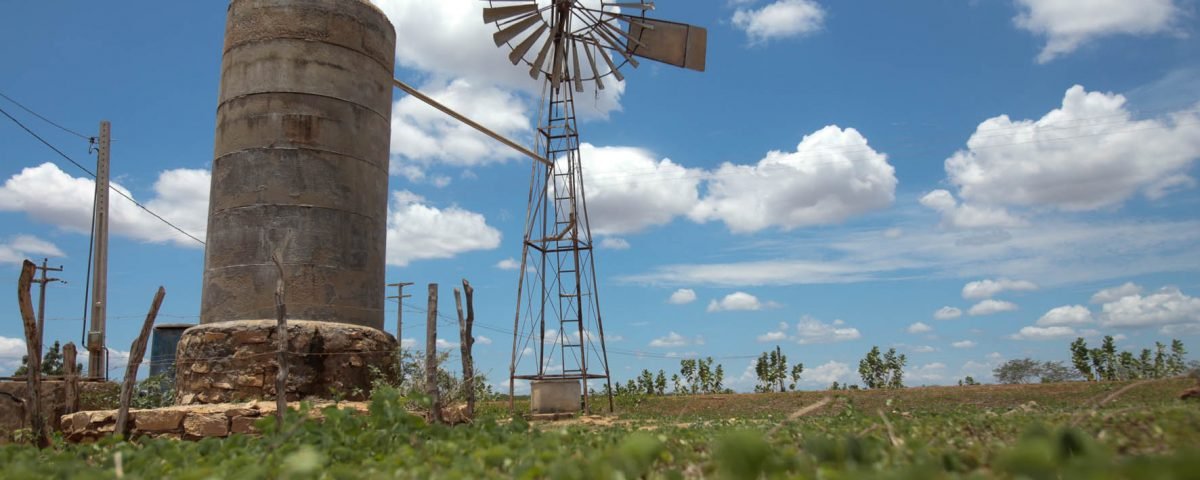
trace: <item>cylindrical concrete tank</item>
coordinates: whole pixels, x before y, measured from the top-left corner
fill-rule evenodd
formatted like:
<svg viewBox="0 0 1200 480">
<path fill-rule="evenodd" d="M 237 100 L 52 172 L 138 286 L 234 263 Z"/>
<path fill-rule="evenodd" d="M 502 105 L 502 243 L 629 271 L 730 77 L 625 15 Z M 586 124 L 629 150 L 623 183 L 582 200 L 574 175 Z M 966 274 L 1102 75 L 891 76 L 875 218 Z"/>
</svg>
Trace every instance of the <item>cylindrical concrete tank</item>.
<svg viewBox="0 0 1200 480">
<path fill-rule="evenodd" d="M 275 318 L 276 269 L 271 260 L 272 252 L 290 240 L 282 251 L 289 318 L 351 324 L 383 329 L 386 208 L 395 32 L 384 14 L 364 0 L 235 0 L 229 5 L 217 118 L 200 324 Z"/>
<path fill-rule="evenodd" d="M 150 363 L 150 376 L 173 373 L 176 362 L 176 348 L 184 331 L 195 325 L 191 324 L 164 324 L 155 326 L 152 333 Z"/>
</svg>

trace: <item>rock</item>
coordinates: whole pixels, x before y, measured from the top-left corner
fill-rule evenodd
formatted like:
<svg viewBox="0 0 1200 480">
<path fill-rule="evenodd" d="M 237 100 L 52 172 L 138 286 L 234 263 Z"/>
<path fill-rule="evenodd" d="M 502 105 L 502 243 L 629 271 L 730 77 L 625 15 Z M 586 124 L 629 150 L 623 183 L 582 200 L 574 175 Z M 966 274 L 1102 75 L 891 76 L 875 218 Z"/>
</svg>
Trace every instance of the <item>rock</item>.
<svg viewBox="0 0 1200 480">
<path fill-rule="evenodd" d="M 234 389 L 233 385 L 227 382 L 215 382 L 212 387 L 224 390 L 232 390 Z"/>
<path fill-rule="evenodd" d="M 232 433 L 249 434 L 256 434 L 260 432 L 258 430 L 254 425 L 258 419 L 257 417 L 241 416 L 236 416 L 231 419 L 231 429 Z"/>
<path fill-rule="evenodd" d="M 264 383 L 261 376 L 247 375 L 243 375 L 238 377 L 236 381 L 238 385 L 244 386 L 257 387 L 262 387 Z"/>
<path fill-rule="evenodd" d="M 166 432 L 179 430 L 185 416 L 186 412 L 179 410 L 156 409 L 154 410 L 142 410 L 133 412 L 134 424 L 137 431 L 149 433 L 150 432 Z"/>
<path fill-rule="evenodd" d="M 209 331 L 203 333 L 202 340 L 205 342 L 215 342 L 222 341 L 229 337 L 227 333 L 215 331 Z"/>
<path fill-rule="evenodd" d="M 269 332 L 264 330 L 242 330 L 238 331 L 235 331 L 232 336 L 235 343 L 246 344 L 259 344 L 266 343 L 269 338 Z"/>
<path fill-rule="evenodd" d="M 196 373 L 201 373 L 201 374 L 209 372 L 209 366 L 205 363 L 197 362 L 192 364 L 190 370 Z"/>
<path fill-rule="evenodd" d="M 259 410 L 250 408 L 233 408 L 228 410 L 223 413 L 228 417 L 256 417 L 260 416 L 261 412 Z"/>
<path fill-rule="evenodd" d="M 228 435 L 230 427 L 229 419 L 223 414 L 189 414 L 183 420 L 184 432 L 191 437 L 223 437 Z"/>
</svg>

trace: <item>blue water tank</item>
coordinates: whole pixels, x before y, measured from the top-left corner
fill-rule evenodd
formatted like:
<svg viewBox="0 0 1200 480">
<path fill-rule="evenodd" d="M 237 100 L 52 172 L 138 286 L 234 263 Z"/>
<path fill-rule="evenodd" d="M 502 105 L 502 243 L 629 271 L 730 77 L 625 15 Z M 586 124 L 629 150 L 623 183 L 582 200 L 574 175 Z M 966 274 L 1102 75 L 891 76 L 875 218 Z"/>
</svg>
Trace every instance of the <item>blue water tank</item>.
<svg viewBox="0 0 1200 480">
<path fill-rule="evenodd" d="M 166 373 L 173 375 L 176 358 L 176 349 L 183 332 L 194 325 L 190 324 L 163 324 L 154 327 L 151 349 L 150 362 L 150 375 L 153 376 Z"/>
</svg>

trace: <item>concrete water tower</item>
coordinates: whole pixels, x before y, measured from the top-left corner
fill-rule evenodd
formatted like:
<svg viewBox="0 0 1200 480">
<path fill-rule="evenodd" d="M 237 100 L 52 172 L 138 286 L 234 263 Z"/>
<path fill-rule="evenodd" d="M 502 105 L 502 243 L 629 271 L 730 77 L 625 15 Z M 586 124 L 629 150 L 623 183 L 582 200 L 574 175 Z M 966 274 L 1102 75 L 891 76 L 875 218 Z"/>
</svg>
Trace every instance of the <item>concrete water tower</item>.
<svg viewBox="0 0 1200 480">
<path fill-rule="evenodd" d="M 184 404 L 221 402 L 275 397 L 275 287 L 279 277 L 271 255 L 280 252 L 289 324 L 289 373 L 287 397 L 364 398 L 369 392 L 373 366 L 389 374 L 397 341 L 383 330 L 387 190 L 395 31 L 383 12 L 363 0 L 233 0 L 228 8 L 218 105 L 200 325 L 186 330 L 178 346 L 177 402 Z"/>
</svg>

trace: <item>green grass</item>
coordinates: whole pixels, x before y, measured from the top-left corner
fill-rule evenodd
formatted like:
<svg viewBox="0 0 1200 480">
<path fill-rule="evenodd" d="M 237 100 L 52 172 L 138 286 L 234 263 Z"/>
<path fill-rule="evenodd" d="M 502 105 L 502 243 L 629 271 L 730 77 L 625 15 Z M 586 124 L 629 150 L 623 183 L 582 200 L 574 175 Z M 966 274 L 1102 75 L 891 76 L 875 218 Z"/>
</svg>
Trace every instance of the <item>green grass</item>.
<svg viewBox="0 0 1200 480">
<path fill-rule="evenodd" d="M 1019 386 L 938 387 L 885 391 L 814 392 L 778 394 L 621 398 L 616 419 L 538 423 L 506 418 L 507 401 L 483 406 L 484 417 L 471 426 L 431 426 L 403 411 L 404 400 L 390 390 L 378 393 L 366 417 L 328 410 L 323 425 L 292 416 L 283 432 L 274 432 L 270 420 L 262 422 L 266 435 L 188 442 L 149 439 L 127 442 L 111 439 L 92 445 L 57 445 L 42 452 L 27 446 L 0 447 L 3 478 L 116 478 L 116 457 L 120 455 L 124 478 L 820 478 L 1196 478 L 1200 473 L 1200 403 L 1175 399 L 1190 381 L 1166 380 L 1138 384 L 1103 406 L 1096 403 L 1129 383 L 1078 383 Z M 790 413 L 828 397 L 827 406 L 789 421 Z"/>
</svg>

